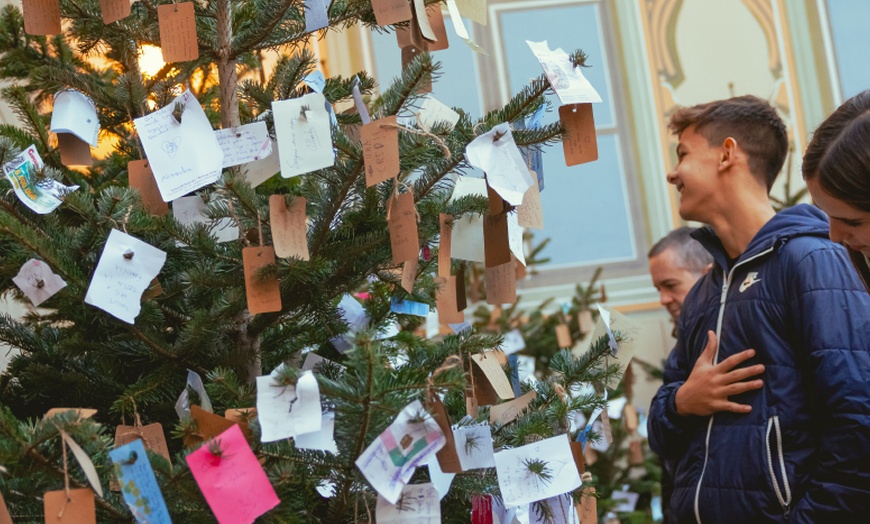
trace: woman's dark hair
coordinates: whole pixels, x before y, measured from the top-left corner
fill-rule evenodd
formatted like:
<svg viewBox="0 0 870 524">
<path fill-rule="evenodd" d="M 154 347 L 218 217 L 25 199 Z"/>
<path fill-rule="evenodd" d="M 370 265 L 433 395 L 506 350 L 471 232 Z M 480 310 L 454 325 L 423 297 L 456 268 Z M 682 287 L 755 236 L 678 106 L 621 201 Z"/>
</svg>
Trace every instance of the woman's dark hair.
<svg viewBox="0 0 870 524">
<path fill-rule="evenodd" d="M 803 157 L 802 172 L 805 180 L 817 179 L 821 188 L 830 195 L 861 211 L 870 212 L 870 90 L 865 90 L 846 101 L 826 119 L 815 131 Z"/>
</svg>

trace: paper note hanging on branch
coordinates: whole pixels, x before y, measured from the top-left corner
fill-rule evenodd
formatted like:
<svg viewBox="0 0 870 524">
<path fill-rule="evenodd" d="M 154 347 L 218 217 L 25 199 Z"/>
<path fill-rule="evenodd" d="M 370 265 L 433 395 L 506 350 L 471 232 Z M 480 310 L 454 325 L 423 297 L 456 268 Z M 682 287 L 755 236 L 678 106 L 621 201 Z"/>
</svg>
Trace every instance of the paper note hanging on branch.
<svg viewBox="0 0 870 524">
<path fill-rule="evenodd" d="M 96 147 L 98 143 L 98 135 L 100 128 L 100 124 L 95 104 L 89 97 L 79 91 L 72 89 L 63 89 L 54 95 L 52 115 L 50 125 L 50 131 L 54 133 L 71 133 L 91 146 Z"/>
<path fill-rule="evenodd" d="M 543 215 L 540 192 L 538 188 L 538 184 L 532 184 L 524 195 L 522 203 L 517 209 L 518 226 L 541 230 L 544 229 Z"/>
<path fill-rule="evenodd" d="M 172 211 L 174 219 L 182 226 L 191 227 L 197 224 L 201 224 L 207 227 L 210 235 L 218 242 L 227 242 L 239 240 L 239 229 L 234 220 L 229 217 L 214 219 L 210 218 L 206 215 L 207 205 L 200 195 L 177 198 L 172 203 Z"/>
<path fill-rule="evenodd" d="M 153 173 L 147 160 L 136 160 L 128 162 L 128 182 L 130 188 L 138 190 L 141 196 L 144 208 L 151 214 L 161 216 L 168 214 L 169 208 L 167 203 L 163 201 Z"/>
<path fill-rule="evenodd" d="M 62 440 L 69 448 L 75 457 L 93 490 L 102 498 L 103 492 L 99 477 L 95 467 L 91 460 L 83 449 L 63 430 L 59 430 Z"/>
<path fill-rule="evenodd" d="M 399 174 L 400 167 L 399 158 L 399 131 L 396 116 L 388 116 L 361 126 L 361 135 L 366 176 L 366 185 L 370 187 L 379 183 L 395 177 Z"/>
<path fill-rule="evenodd" d="M 190 400 L 188 388 L 192 389 L 198 395 L 200 404 L 203 410 L 210 412 L 213 411 L 209 396 L 206 391 L 200 375 L 194 371 L 188 369 L 185 387 L 180 394 L 176 402 L 175 408 L 180 420 L 190 416 Z"/>
<path fill-rule="evenodd" d="M 263 269 L 275 265 L 275 252 L 271 246 L 245 247 L 242 252 L 243 258 L 247 304 L 248 310 L 251 314 L 255 314 L 280 311 L 282 307 L 279 283 L 274 270 L 267 274 L 263 274 Z"/>
<path fill-rule="evenodd" d="M 185 91 L 166 106 L 148 115 L 134 120 L 135 125 L 164 201 L 169 202 L 214 182 L 222 175 L 223 153 L 208 119 L 202 107 L 190 91 Z M 172 9 L 173 4 L 165 4 L 158 7 Z M 175 118 L 180 113 L 181 123 Z"/>
<path fill-rule="evenodd" d="M 266 123 L 261 121 L 247 124 L 232 128 L 215 130 L 214 133 L 220 147 L 224 154 L 223 167 L 229 167 L 252 162 L 267 158 L 272 152 L 272 141 L 268 134 Z"/>
<path fill-rule="evenodd" d="M 164 431 L 161 423 L 153 423 L 143 426 L 132 426 L 120 425 L 116 428 L 114 440 L 114 447 L 117 448 L 137 440 L 141 440 L 145 448 L 150 451 L 163 457 L 171 464 L 171 458 L 169 453 Z"/>
<path fill-rule="evenodd" d="M 261 428 L 261 442 L 265 443 L 282 440 L 292 437 L 295 433 L 292 420 L 289 415 L 296 397 L 296 389 L 294 385 L 283 385 L 277 382 L 277 373 L 280 368 L 267 375 L 257 377 L 257 407 L 258 417 Z"/>
<path fill-rule="evenodd" d="M 446 2 L 455 33 L 474 51 L 486 55 L 488 54 L 486 50 L 473 41 L 470 36 L 461 17 L 460 10 L 455 1 L 456 0 L 447 0 Z"/>
<path fill-rule="evenodd" d="M 563 49 L 550 50 L 547 41 L 539 42 L 532 42 L 527 40 L 526 42 L 541 65 L 550 84 L 557 94 L 563 104 L 588 103 L 598 103 L 602 101 L 601 97 L 581 72 L 580 68 L 575 67 L 569 55 Z"/>
<path fill-rule="evenodd" d="M 478 425 L 457 427 L 455 431 L 456 448 L 461 464 L 463 472 L 475 469 L 490 468 L 495 467 L 492 432 L 488 423 Z"/>
<path fill-rule="evenodd" d="M 166 253 L 138 239 L 120 231 L 113 229 L 110 233 L 96 268 L 85 298 L 85 302 L 99 308 L 132 325 L 141 308 L 141 295 L 160 271 L 166 259 Z"/>
<path fill-rule="evenodd" d="M 420 246 L 417 225 L 417 216 L 413 194 L 409 193 L 394 194 L 388 199 L 387 204 L 388 225 L 392 252 L 393 264 L 399 264 L 418 257 Z"/>
<path fill-rule="evenodd" d="M 401 281 L 402 288 L 409 293 L 413 293 L 414 284 L 416 279 L 419 263 L 419 259 L 415 258 L 403 263 Z"/>
<path fill-rule="evenodd" d="M 198 58 L 198 46 L 194 8 L 193 2 L 186 2 L 176 3 L 157 5 L 160 40 L 163 61 L 167 63 L 190 61 Z"/>
<path fill-rule="evenodd" d="M 485 262 L 483 223 L 483 217 L 475 213 L 470 213 L 454 220 L 451 247 L 451 258 L 477 262 Z M 487 197 L 487 187 L 485 179 L 466 176 L 458 176 L 450 201 L 451 203 L 463 197 L 473 195 Z"/>
<path fill-rule="evenodd" d="M 399 501 L 394 505 L 382 497 L 378 498 L 376 509 L 376 523 L 381 524 L 441 524 L 441 508 L 439 492 L 433 483 L 404 485 Z"/>
<path fill-rule="evenodd" d="M 436 4 L 431 4 L 426 7 L 426 17 L 429 25 L 435 38 L 430 40 L 428 44 L 428 51 L 431 52 L 447 49 L 449 46 L 448 38 L 440 2 Z M 422 4 L 424 0 L 418 0 Z"/>
<path fill-rule="evenodd" d="M 404 408 L 389 427 L 374 440 L 355 462 L 357 466 L 375 490 L 384 498 L 392 504 L 396 504 L 405 485 L 410 479 L 416 467 L 427 463 L 445 443 L 445 438 L 438 425 L 424 409 L 420 401 L 414 401 Z"/>
<path fill-rule="evenodd" d="M 487 303 L 493 305 L 511 304 L 515 303 L 517 299 L 516 290 L 516 269 L 514 261 L 512 260 L 508 262 L 494 267 L 487 267 L 485 271 L 485 284 Z"/>
<path fill-rule="evenodd" d="M 524 250 L 524 231 L 518 222 L 518 215 L 515 213 L 510 213 L 506 215 L 507 217 L 507 232 L 509 249 L 516 259 L 517 262 L 524 268 L 526 264 Z"/>
<path fill-rule="evenodd" d="M 521 204 L 526 190 L 535 182 L 515 143 L 508 123 L 503 123 L 493 127 L 490 131 L 475 138 L 466 148 L 466 155 L 470 164 L 482 170 L 487 173 L 487 183 L 509 203 L 515 206 Z"/>
<path fill-rule="evenodd" d="M 327 451 L 337 455 L 338 452 L 337 445 L 334 439 L 335 412 L 326 412 L 321 415 L 321 426 L 319 430 L 307 433 L 299 434 L 294 437 L 294 444 L 297 449 L 306 449 Z"/>
<path fill-rule="evenodd" d="M 489 268 L 498 266 L 511 262 L 511 255 L 507 214 L 501 213 L 497 215 L 488 215 L 483 218 L 484 234 L 485 266 Z"/>
<path fill-rule="evenodd" d="M 273 244 L 277 256 L 283 258 L 295 257 L 306 261 L 310 259 L 307 237 L 307 216 L 306 211 L 307 201 L 305 197 L 298 196 L 294 197 L 290 206 L 286 207 L 286 197 L 282 195 L 272 195 L 269 200 L 270 208 L 270 220 Z"/>
<path fill-rule="evenodd" d="M 51 212 L 59 206 L 67 194 L 79 188 L 77 185 L 71 186 L 66 186 L 48 177 L 40 178 L 38 172 L 45 166 L 34 145 L 31 145 L 2 166 L 4 174 L 11 183 L 16 194 L 20 201 L 33 211 L 39 214 L 46 214 Z"/>
<path fill-rule="evenodd" d="M 100 0 L 100 8 L 104 23 L 109 24 L 125 18 L 131 14 L 131 2 L 128 0 Z"/>
<path fill-rule="evenodd" d="M 487 25 L 487 0 L 457 0 L 458 5 L 461 15 L 481 25 Z"/>
<path fill-rule="evenodd" d="M 323 28 L 329 26 L 328 15 L 328 5 L 326 0 L 305 0 L 305 32 L 312 32 Z"/>
<path fill-rule="evenodd" d="M 96 523 L 96 516 L 94 492 L 89 489 L 72 489 L 68 491 L 62 490 L 46 492 L 43 497 L 44 505 L 45 522 L 52 524 L 85 524 Z"/>
<path fill-rule="evenodd" d="M 567 167 L 597 160 L 598 156 L 597 139 L 592 108 L 591 104 L 585 103 L 560 106 L 559 111 L 561 124 L 565 131 L 562 137 L 563 148 Z"/>
<path fill-rule="evenodd" d="M 70 133 L 61 133 L 56 134 L 58 145 L 58 150 L 60 154 L 62 164 L 68 166 L 89 166 L 93 165 L 93 159 L 91 155 L 89 144 L 74 135 Z"/>
<path fill-rule="evenodd" d="M 372 5 L 378 26 L 385 26 L 407 21 L 411 20 L 412 16 L 411 5 L 409 0 L 372 0 Z"/>
<path fill-rule="evenodd" d="M 427 392 L 427 407 L 444 435 L 445 439 L 445 444 L 436 454 L 437 460 L 440 470 L 445 473 L 458 473 L 462 472 L 462 468 L 455 444 L 454 436 L 446 409 L 439 397 L 431 388 Z"/>
<path fill-rule="evenodd" d="M 436 125 L 444 127 L 451 132 L 459 121 L 460 115 L 452 109 L 429 94 L 424 100 L 417 115 L 417 122 L 422 129 L 429 131 Z"/>
<path fill-rule="evenodd" d="M 639 328 L 633 321 L 623 314 L 612 308 L 598 304 L 599 310 L 605 314 L 600 315 L 590 338 L 591 344 L 605 337 L 611 349 L 611 355 L 606 359 L 606 363 L 612 364 L 614 359 L 618 362 L 623 373 L 635 354 Z M 615 389 L 621 381 L 621 377 L 611 377 L 605 385 L 610 389 Z M 574 354 L 579 356 L 581 350 L 574 348 Z M 616 351 L 612 351 L 612 345 L 617 345 Z M 605 318 L 608 314 L 610 319 Z"/>
<path fill-rule="evenodd" d="M 438 319 L 440 324 L 457 324 L 463 322 L 465 318 L 463 312 L 458 309 L 458 304 L 456 292 L 457 288 L 456 283 L 457 275 L 447 277 L 438 277 L 435 281 L 438 286 L 436 294 L 436 309 L 438 313 Z"/>
<path fill-rule="evenodd" d="M 453 216 L 441 213 L 439 217 L 440 228 L 438 260 L 438 276 L 446 278 L 451 275 L 451 248 L 452 232 Z"/>
<path fill-rule="evenodd" d="M 514 393 L 509 380 L 497 359 L 494 351 L 483 354 L 475 354 L 470 357 L 476 366 L 472 366 L 472 371 L 474 382 L 474 394 L 478 401 L 479 405 L 495 405 L 501 400 L 514 399 Z"/>
<path fill-rule="evenodd" d="M 295 392 L 296 398 L 290 412 L 290 419 L 293 426 L 294 435 L 305 434 L 321 431 L 322 411 L 320 394 L 317 380 L 312 371 L 304 371 L 298 377 Z"/>
<path fill-rule="evenodd" d="M 256 187 L 275 175 L 281 171 L 277 140 L 270 139 L 271 144 L 270 149 L 270 153 L 266 156 L 254 161 L 241 165 L 241 171 L 246 180 L 250 183 L 252 187 Z"/>
<path fill-rule="evenodd" d="M 238 426 L 234 425 L 209 443 L 186 456 L 186 460 L 195 479 L 212 511 L 220 524 L 239 524 L 252 523 L 261 515 L 277 506 L 280 502 L 265 473 Z"/>
<path fill-rule="evenodd" d="M 505 506 L 516 506 L 526 504 L 556 496 L 573 490 L 581 485 L 580 476 L 575 465 L 568 438 L 565 434 L 516 448 L 508 449 L 495 454 L 495 461 L 498 480 Z M 529 461 L 541 462 L 543 470 L 550 476 L 544 482 L 541 475 L 534 473 L 529 467 Z"/>
<path fill-rule="evenodd" d="M 34 306 L 38 306 L 52 296 L 68 285 L 60 276 L 53 273 L 48 265 L 36 259 L 29 259 L 21 268 L 18 273 L 12 280 L 31 301 Z"/>
<path fill-rule="evenodd" d="M 25 32 L 31 35 L 55 35 L 61 33 L 61 20 L 59 0 L 22 0 L 22 4 Z"/>
<path fill-rule="evenodd" d="M 335 158 L 331 133 L 330 117 L 325 108 L 326 100 L 322 93 L 310 93 L 298 98 L 272 102 L 272 107 L 279 152 L 282 177 L 289 178 L 321 169 L 333 166 Z"/>
<path fill-rule="evenodd" d="M 119 480 L 124 500 L 137 522 L 153 524 L 172 524 L 163 496 L 144 448 L 142 440 L 134 440 L 133 442 L 109 451 L 109 455 L 114 465 L 114 471 Z"/>
</svg>

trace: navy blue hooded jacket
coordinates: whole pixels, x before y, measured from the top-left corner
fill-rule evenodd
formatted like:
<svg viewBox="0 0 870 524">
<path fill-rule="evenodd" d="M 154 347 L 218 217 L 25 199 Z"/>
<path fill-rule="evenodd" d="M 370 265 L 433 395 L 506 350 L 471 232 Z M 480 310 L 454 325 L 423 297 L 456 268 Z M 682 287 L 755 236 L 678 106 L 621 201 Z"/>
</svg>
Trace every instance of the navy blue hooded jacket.
<svg viewBox="0 0 870 524">
<path fill-rule="evenodd" d="M 764 225 L 737 261 L 730 261 L 720 241 L 708 227 L 693 234 L 713 255 L 716 263 L 709 273 L 700 279 L 686 297 L 680 314 L 678 342 L 666 362 L 663 384 L 652 401 L 648 425 L 651 448 L 674 467 L 674 490 L 669 508 L 673 522 L 713 522 L 746 524 L 753 522 L 870 522 L 870 297 L 858 277 L 844 248 L 829 241 L 826 217 L 812 206 L 800 205 L 781 212 Z M 675 392 L 684 383 L 707 342 L 707 330 L 716 331 L 720 343 L 716 362 L 752 347 L 757 354 L 740 366 L 764 364 L 763 388 L 731 397 L 732 401 L 753 406 L 749 414 L 718 412 L 708 417 L 678 415 L 675 408 Z"/>
</svg>

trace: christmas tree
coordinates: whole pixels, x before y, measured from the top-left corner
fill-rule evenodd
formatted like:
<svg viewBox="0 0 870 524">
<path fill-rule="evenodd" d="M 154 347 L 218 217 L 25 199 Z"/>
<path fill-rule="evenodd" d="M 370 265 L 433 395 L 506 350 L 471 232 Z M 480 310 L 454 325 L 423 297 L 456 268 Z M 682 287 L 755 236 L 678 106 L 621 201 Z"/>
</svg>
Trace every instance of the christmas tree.
<svg viewBox="0 0 870 524">
<path fill-rule="evenodd" d="M 420 21 L 440 12 L 440 3 L 337 0 L 167 2 L 59 1 L 24 1 L 24 13 L 10 5 L 0 15 L 0 76 L 11 84 L 1 93 L 19 117 L 19 126 L 0 127 L 0 159 L 7 189 L 0 198 L 0 280 L 3 293 L 38 306 L 22 318 L 0 317 L 0 340 L 20 351 L 0 380 L 0 490 L 14 517 L 83 522 L 89 499 L 100 522 L 171 518 L 176 522 L 244 521 L 305 522 L 371 521 L 392 511 L 425 511 L 413 502 L 426 499 L 435 464 L 458 473 L 438 508 L 444 521 L 467 521 L 472 512 L 485 513 L 510 484 L 497 476 L 492 450 L 513 450 L 558 436 L 567 448 L 581 430 L 570 427 L 571 413 L 603 407 L 600 394 L 575 392 L 613 382 L 625 363 L 612 358 L 625 334 L 599 336 L 582 357 L 554 348 L 548 354 L 548 378 L 513 394 L 498 348 L 502 340 L 462 325 L 461 261 L 439 256 L 452 222 L 479 216 L 488 224 L 487 251 L 514 209 L 497 196 L 450 198 L 455 184 L 470 168 L 467 148 L 476 138 L 534 148 L 558 140 L 564 131 L 559 123 L 532 129 L 517 124 L 545 106 L 550 83 L 542 74 L 504 106 L 474 121 L 458 107 L 456 124 L 411 122 L 404 117 L 420 112 L 427 88 L 439 75 Z M 339 29 L 354 24 L 407 34 L 417 51 L 391 86 L 360 72 L 353 78 L 317 76 L 317 60 L 304 44 L 321 29 Z M 509 252 L 494 248 L 486 263 L 489 297 L 509 295 L 515 267 Z M 534 499 L 526 510 L 554 522 L 582 496 L 579 480 L 563 501 Z M 560 472 L 551 460 L 517 458 L 540 491 L 549 493 Z M 167 64 L 153 76 L 143 75 L 137 60 L 145 44 L 162 47 Z M 419 335 L 427 311 L 436 304 L 442 324 L 452 324 L 454 334 L 429 338 Z M 290 49 L 267 76 L 258 55 L 268 49 Z M 465 467 L 455 461 L 480 449 L 482 465 Z M 401 425 L 399 442 L 387 443 L 385 429 Z M 97 138 L 112 151 L 92 160 Z M 155 486 L 146 487 L 142 469 L 150 462 Z M 334 112 L 333 107 L 352 103 L 355 111 Z M 571 56 L 574 67 L 584 65 L 579 51 Z"/>
</svg>

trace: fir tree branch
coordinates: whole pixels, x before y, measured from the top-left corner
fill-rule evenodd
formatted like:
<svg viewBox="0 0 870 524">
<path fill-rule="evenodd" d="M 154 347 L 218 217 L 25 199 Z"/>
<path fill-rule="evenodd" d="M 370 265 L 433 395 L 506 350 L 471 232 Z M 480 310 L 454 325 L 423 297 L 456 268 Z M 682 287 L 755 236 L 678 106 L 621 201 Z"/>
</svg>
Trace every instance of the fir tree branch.
<svg viewBox="0 0 870 524">
<path fill-rule="evenodd" d="M 320 228 L 315 234 L 310 250 L 311 259 L 317 256 L 335 217 L 353 185 L 356 183 L 357 179 L 363 171 L 363 162 L 358 162 L 345 181 L 339 193 L 332 203 L 328 210 L 322 215 L 325 219 L 320 224 Z"/>
</svg>

